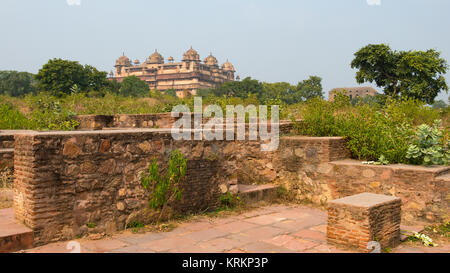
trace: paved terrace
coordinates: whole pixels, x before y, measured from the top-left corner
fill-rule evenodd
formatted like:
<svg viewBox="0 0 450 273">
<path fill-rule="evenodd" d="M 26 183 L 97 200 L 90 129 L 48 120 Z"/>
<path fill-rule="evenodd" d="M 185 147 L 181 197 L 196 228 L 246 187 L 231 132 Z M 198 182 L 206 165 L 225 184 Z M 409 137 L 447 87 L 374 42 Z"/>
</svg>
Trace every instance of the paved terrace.
<svg viewBox="0 0 450 273">
<path fill-rule="evenodd" d="M 141 234 L 134 234 L 130 231 L 125 231 L 112 236 L 97 240 L 80 239 L 75 241 L 80 242 L 82 253 L 97 252 L 128 253 L 154 253 L 159 252 L 182 253 L 216 253 L 220 252 L 231 253 L 328 253 L 351 252 L 346 250 L 338 249 L 327 244 L 326 235 L 327 211 L 301 206 L 273 205 L 260 208 L 238 215 L 221 218 L 201 217 L 193 221 L 182 223 L 170 232 L 149 232 Z M 408 253 L 441 252 L 446 253 L 450 252 L 450 245 L 436 247 L 412 246 L 404 244 L 396 248 L 393 252 L 404 252 Z M 25 251 L 32 253 L 59 253 L 70 252 L 67 248 L 67 242 L 59 242 L 46 245 Z"/>
</svg>

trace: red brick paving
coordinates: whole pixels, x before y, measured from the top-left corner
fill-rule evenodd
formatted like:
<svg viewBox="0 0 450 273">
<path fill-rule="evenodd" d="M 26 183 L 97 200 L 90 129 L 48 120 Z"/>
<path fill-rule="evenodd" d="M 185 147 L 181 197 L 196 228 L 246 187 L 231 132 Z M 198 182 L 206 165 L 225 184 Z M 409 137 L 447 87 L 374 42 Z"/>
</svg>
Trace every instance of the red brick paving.
<svg viewBox="0 0 450 273">
<path fill-rule="evenodd" d="M 208 253 L 215 252 L 238 253 L 288 253 L 297 252 L 324 253 L 349 252 L 349 250 L 341 249 L 328 245 L 326 241 L 326 229 L 327 213 L 323 210 L 300 206 L 274 205 L 253 210 L 245 213 L 224 218 L 202 218 L 195 221 L 183 223 L 170 232 L 148 232 L 144 234 L 133 234 L 129 230 L 100 240 L 90 240 L 86 239 L 74 240 L 80 243 L 81 252 L 131 252 L 135 253 L 144 252 L 151 253 L 155 252 Z M 436 248 L 416 246 L 411 246 L 403 244 L 391 251 L 397 253 L 408 252 L 450 252 L 450 246 L 440 246 Z M 67 248 L 67 242 L 59 242 L 28 250 L 25 252 L 71 252 Z"/>
</svg>

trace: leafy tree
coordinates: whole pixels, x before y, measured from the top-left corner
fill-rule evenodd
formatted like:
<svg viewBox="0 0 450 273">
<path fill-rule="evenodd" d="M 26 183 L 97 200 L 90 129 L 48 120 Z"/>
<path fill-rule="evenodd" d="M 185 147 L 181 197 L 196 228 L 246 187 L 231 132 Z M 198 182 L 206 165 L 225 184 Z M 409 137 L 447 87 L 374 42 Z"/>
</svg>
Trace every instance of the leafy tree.
<svg viewBox="0 0 450 273">
<path fill-rule="evenodd" d="M 124 78 L 121 84 L 121 87 L 119 93 L 124 96 L 141 97 L 143 97 L 149 94 L 149 88 L 148 84 L 144 81 L 140 80 L 138 77 L 134 76 L 129 76 L 125 78 Z"/>
<path fill-rule="evenodd" d="M 105 90 L 114 94 L 119 94 L 121 86 L 121 82 L 120 84 L 115 78 L 111 80 L 109 80 L 107 81 L 107 85 L 102 89 L 107 89 Z"/>
<path fill-rule="evenodd" d="M 53 94 L 59 96 L 63 94 L 71 94 L 71 88 L 75 85 L 82 90 L 86 90 L 89 85 L 89 78 L 87 72 L 83 66 L 77 62 L 73 61 L 58 59 L 52 59 L 40 69 L 37 75 L 36 74 L 36 79 L 39 81 L 38 86 L 38 91 L 49 91 Z"/>
<path fill-rule="evenodd" d="M 233 96 L 245 99 L 251 94 L 260 94 L 263 90 L 263 85 L 257 80 L 248 77 L 241 81 L 236 81 L 223 83 L 220 87 L 215 90 L 214 92 L 216 96 L 222 96 L 224 95 L 229 96 Z"/>
<path fill-rule="evenodd" d="M 259 94 L 259 100 L 262 102 L 267 103 L 267 102 L 272 100 L 281 99 L 285 102 L 287 103 L 291 103 L 295 100 L 296 92 L 296 87 L 286 82 L 277 82 L 275 83 L 263 83 L 263 90 L 264 91 Z"/>
<path fill-rule="evenodd" d="M 354 59 L 351 63 L 351 67 L 357 69 L 356 77 L 357 83 L 371 82 L 375 82 L 378 87 L 384 88 L 384 93 L 393 97 L 401 96 L 415 98 L 431 104 L 440 91 L 449 91 L 444 76 L 448 68 L 446 60 L 440 57 L 440 53 L 432 49 L 425 51 L 393 51 L 388 45 L 382 44 L 371 44 L 357 51 Z"/>
<path fill-rule="evenodd" d="M 110 86 L 109 82 L 107 78 L 107 72 L 97 70 L 95 67 L 89 65 L 85 65 L 84 69 L 87 76 L 88 84 L 87 89 L 89 90 L 93 90 L 98 91 Z"/>
<path fill-rule="evenodd" d="M 205 97 L 206 97 L 211 94 L 214 94 L 214 89 L 207 88 L 205 89 L 201 89 L 197 90 L 196 96 Z"/>
<path fill-rule="evenodd" d="M 317 97 L 323 98 L 323 95 L 321 82 L 322 78 L 315 76 L 310 76 L 309 79 L 304 80 L 300 82 L 295 86 L 285 82 L 273 83 L 263 83 L 264 91 L 260 96 L 260 101 L 266 102 L 269 100 L 279 99 L 287 104 L 293 104 L 304 101 L 310 100 Z"/>
<path fill-rule="evenodd" d="M 10 96 L 14 96 L 15 97 L 24 95 L 30 93 L 36 93 L 36 83 L 34 79 L 34 75 L 30 73 L 26 72 L 8 71 L 0 71 L 0 94 L 6 94 Z"/>
<path fill-rule="evenodd" d="M 309 79 L 303 80 L 304 81 L 298 83 L 297 88 L 297 92 L 299 92 L 301 97 L 303 101 L 307 101 L 317 97 L 319 98 L 323 98 L 323 90 L 321 82 L 322 82 L 322 78 L 317 76 L 310 76 Z"/>
<path fill-rule="evenodd" d="M 115 91 L 110 89 L 118 89 L 117 85 L 108 80 L 106 72 L 97 70 L 96 68 L 90 65 L 86 65 L 84 66 L 75 61 L 64 60 L 60 59 L 53 59 L 48 61 L 48 63 L 43 66 L 35 77 L 38 81 L 38 91 L 50 91 L 53 95 L 60 96 L 64 94 L 72 94 L 74 89 L 78 92 L 83 92 L 95 95 L 92 96 L 104 95 L 108 90 Z"/>
</svg>

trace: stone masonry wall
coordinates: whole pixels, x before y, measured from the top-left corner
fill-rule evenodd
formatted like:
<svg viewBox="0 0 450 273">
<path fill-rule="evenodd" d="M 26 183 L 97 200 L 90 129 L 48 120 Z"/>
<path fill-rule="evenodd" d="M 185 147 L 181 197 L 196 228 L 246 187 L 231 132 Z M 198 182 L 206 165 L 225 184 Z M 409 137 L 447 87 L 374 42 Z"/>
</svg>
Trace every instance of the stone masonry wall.
<svg viewBox="0 0 450 273">
<path fill-rule="evenodd" d="M 127 114 L 105 115 L 78 115 L 73 118 L 80 123 L 77 129 L 80 130 L 96 130 L 118 128 L 171 128 L 178 118 L 171 117 L 171 113 L 156 113 L 154 114 Z M 280 121 L 279 127 L 281 133 L 285 134 L 289 133 L 293 128 L 293 123 L 290 121 Z M 180 118 L 186 114 L 191 115 L 191 125 L 194 129 L 194 113 L 181 113 Z M 205 123 L 210 119 L 206 118 L 202 118 L 202 123 Z M 270 123 L 268 125 L 268 131 L 271 128 Z M 248 128 L 248 122 L 244 125 Z"/>
<path fill-rule="evenodd" d="M 402 214 L 402 223 L 409 225 L 420 225 L 448 221 L 450 217 L 450 168 L 445 166 L 435 167 L 427 167 L 407 165 L 390 165 L 384 166 L 366 165 L 356 160 L 340 160 L 331 157 L 329 161 L 305 163 L 297 169 L 294 167 L 299 165 L 297 156 L 286 156 L 290 153 L 285 153 L 283 166 L 274 183 L 282 185 L 300 201 L 326 207 L 328 201 L 365 192 L 375 193 L 400 197 L 403 201 Z M 294 151 L 294 155 L 303 155 L 301 150 Z"/>
<path fill-rule="evenodd" d="M 279 166 L 280 151 L 268 152 L 261 152 L 260 141 L 174 141 L 168 130 L 134 130 L 87 131 L 69 132 L 33 132 L 15 135 L 15 209 L 16 217 L 34 230 L 37 244 L 58 240 L 69 239 L 87 232 L 87 224 L 92 222 L 96 226 L 95 230 L 108 232 L 124 228 L 125 221 L 131 213 L 147 205 L 148 195 L 141 186 L 140 180 L 142 171 L 146 170 L 150 162 L 156 157 L 160 163 L 166 162 L 170 151 L 177 148 L 188 157 L 187 181 L 182 185 L 183 191 L 182 199 L 179 207 L 181 212 L 194 211 L 203 211 L 217 206 L 220 195 L 220 185 L 260 183 L 270 182 L 276 179 Z M 329 151 L 331 143 L 335 141 L 343 143 L 341 139 L 330 140 L 326 138 L 310 139 L 310 145 L 317 148 L 308 150 L 308 159 L 316 161 L 327 160 L 331 157 L 323 153 L 321 149 Z M 255 179 L 250 173 L 258 174 Z M 281 144 L 286 141 L 282 137 Z"/>
<path fill-rule="evenodd" d="M 148 198 L 140 183 L 140 176 L 155 156 L 161 164 L 166 161 L 171 150 L 178 148 L 188 157 L 188 177 L 180 211 L 204 210 L 216 206 L 220 195 L 220 189 L 236 184 L 261 184 L 270 183 L 284 186 L 300 202 L 306 202 L 325 207 L 328 201 L 363 192 L 371 192 L 399 196 L 404 202 L 403 221 L 407 223 L 441 221 L 448 212 L 448 179 L 446 173 L 447 167 L 431 168 L 412 166 L 407 169 L 396 170 L 393 166 L 367 166 L 354 161 L 341 161 L 351 156 L 342 137 L 319 137 L 281 136 L 278 150 L 271 152 L 261 152 L 259 141 L 174 141 L 168 129 L 129 129 L 123 130 L 81 131 L 71 132 L 27 132 L 15 135 L 15 204 L 16 218 L 32 227 L 39 243 L 70 238 L 87 232 L 86 223 L 94 223 L 99 231 L 110 231 L 123 228 L 128 215 L 147 204 Z"/>
<path fill-rule="evenodd" d="M 150 162 L 156 157 L 160 163 L 166 162 L 171 149 L 179 148 L 189 159 L 186 182 L 182 186 L 184 193 L 181 206 L 183 211 L 201 210 L 216 206 L 219 199 L 218 148 L 214 142 L 174 142 L 168 132 L 102 132 L 101 134 L 93 132 L 65 133 L 33 133 L 16 136 L 15 163 L 15 209 L 16 217 L 34 230 L 37 243 L 70 238 L 87 232 L 86 223 L 94 223 L 98 230 L 111 231 L 123 228 L 125 221 L 129 214 L 147 204 L 149 195 L 140 184 L 141 172 L 146 170 Z"/>
</svg>

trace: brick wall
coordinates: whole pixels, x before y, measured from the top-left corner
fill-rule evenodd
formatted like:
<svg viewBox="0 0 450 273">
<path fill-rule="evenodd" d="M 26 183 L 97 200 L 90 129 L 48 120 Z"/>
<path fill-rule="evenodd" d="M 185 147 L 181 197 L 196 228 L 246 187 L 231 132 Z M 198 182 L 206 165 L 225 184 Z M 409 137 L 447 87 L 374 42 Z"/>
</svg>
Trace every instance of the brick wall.
<svg viewBox="0 0 450 273">
<path fill-rule="evenodd" d="M 328 242 L 334 244 L 341 246 L 358 249 L 359 251 L 368 252 L 367 246 L 370 241 L 377 241 L 383 250 L 388 247 L 395 247 L 399 244 L 400 240 L 401 208 L 401 199 L 396 197 L 380 195 L 368 193 L 363 194 L 355 195 L 336 200 L 331 201 L 328 206 L 328 214 L 327 237 Z"/>
</svg>

